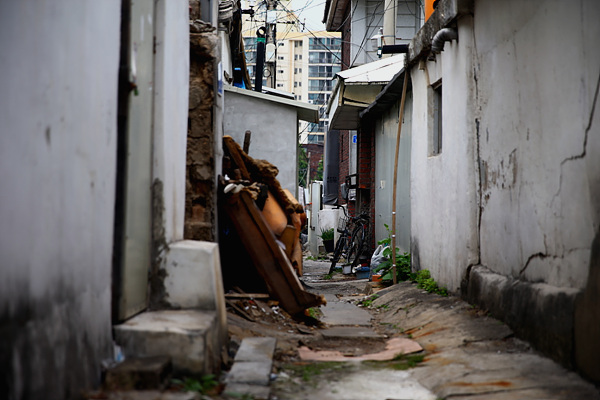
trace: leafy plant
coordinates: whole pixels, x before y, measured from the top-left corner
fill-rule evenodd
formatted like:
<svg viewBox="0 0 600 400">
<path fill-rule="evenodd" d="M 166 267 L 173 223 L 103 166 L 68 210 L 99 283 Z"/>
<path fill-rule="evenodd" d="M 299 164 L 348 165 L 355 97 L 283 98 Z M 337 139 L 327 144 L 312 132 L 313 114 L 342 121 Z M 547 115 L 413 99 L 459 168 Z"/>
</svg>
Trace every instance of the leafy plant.
<svg viewBox="0 0 600 400">
<path fill-rule="evenodd" d="M 369 307 L 372 305 L 373 301 L 377 299 L 379 296 L 376 294 L 373 295 L 359 302 L 358 304 L 364 307 Z"/>
<path fill-rule="evenodd" d="M 200 379 L 191 378 L 187 378 L 187 377 L 182 380 L 178 379 L 173 379 L 172 382 L 174 384 L 181 387 L 181 389 L 185 391 L 189 391 L 198 392 L 202 394 L 205 394 L 218 385 L 216 380 L 216 376 L 212 374 L 202 376 Z"/>
<path fill-rule="evenodd" d="M 448 296 L 447 288 L 438 286 L 437 282 L 432 278 L 429 270 L 425 269 L 420 271 L 416 274 L 415 281 L 417 283 L 417 287 L 425 290 L 430 293 L 434 293 L 438 294 L 442 296 Z"/>
<path fill-rule="evenodd" d="M 378 244 L 384 246 L 383 254 L 387 259 L 378 265 L 373 271 L 380 274 L 382 277 L 382 281 L 393 281 L 393 260 L 391 246 L 391 231 L 388 225 L 384 224 L 388 232 L 388 237 L 379 241 Z M 395 249 L 396 253 L 396 272 L 397 280 L 400 281 L 413 280 L 415 275 L 411 272 L 411 260 L 410 253 L 406 252 L 404 254 L 400 254 L 400 250 L 397 246 Z"/>
<path fill-rule="evenodd" d="M 305 312 L 306 315 L 315 319 L 320 319 L 323 315 L 322 311 L 317 307 L 310 307 L 312 308 L 308 308 Z"/>
<path fill-rule="evenodd" d="M 329 240 L 333 240 L 334 238 L 334 229 L 332 228 L 328 228 L 330 229 L 321 229 L 321 234 L 319 235 L 324 241 Z"/>
</svg>

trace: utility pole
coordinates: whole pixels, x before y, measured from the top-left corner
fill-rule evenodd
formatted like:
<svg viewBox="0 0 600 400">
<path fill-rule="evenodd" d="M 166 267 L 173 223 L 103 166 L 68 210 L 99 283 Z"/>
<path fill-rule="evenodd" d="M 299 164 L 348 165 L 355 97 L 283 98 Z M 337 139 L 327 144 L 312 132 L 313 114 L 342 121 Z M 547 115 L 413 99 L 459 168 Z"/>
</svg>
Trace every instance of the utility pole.
<svg viewBox="0 0 600 400">
<path fill-rule="evenodd" d="M 267 30 L 266 35 L 266 58 L 265 62 L 266 66 L 265 76 L 267 77 L 267 86 L 274 88 L 276 87 L 276 65 L 277 53 L 276 30 L 277 21 L 276 8 L 276 4 L 277 0 L 265 0 L 267 5 L 266 26 Z"/>
<path fill-rule="evenodd" d="M 395 45 L 396 29 L 396 23 L 397 11 L 396 0 L 385 0 L 384 4 L 385 4 L 384 14 L 383 21 L 383 41 L 382 46 L 389 45 Z M 388 54 L 383 57 L 388 57 L 391 55 Z"/>
<path fill-rule="evenodd" d="M 255 74 L 255 91 L 262 92 L 263 71 L 265 63 L 265 35 L 266 31 L 265 27 L 261 27 L 256 31 L 257 39 L 256 67 Z"/>
</svg>

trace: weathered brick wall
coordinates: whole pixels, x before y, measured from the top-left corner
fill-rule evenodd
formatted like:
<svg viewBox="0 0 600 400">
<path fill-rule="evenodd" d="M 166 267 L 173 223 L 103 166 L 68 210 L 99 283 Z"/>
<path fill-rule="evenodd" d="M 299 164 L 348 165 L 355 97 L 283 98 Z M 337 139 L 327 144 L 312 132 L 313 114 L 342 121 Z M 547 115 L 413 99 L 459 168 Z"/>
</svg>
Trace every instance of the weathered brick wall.
<svg viewBox="0 0 600 400">
<path fill-rule="evenodd" d="M 214 29 L 208 25 L 196 25 L 190 36 L 190 78 L 189 111 L 187 148 L 185 223 L 184 239 L 212 241 L 216 239 L 215 215 L 216 211 L 215 180 L 215 166 L 213 116 L 215 82 L 214 75 L 218 39 Z"/>
<path fill-rule="evenodd" d="M 310 182 L 315 181 L 318 170 L 318 166 L 323 157 L 323 151 L 324 147 L 323 144 L 318 144 L 312 143 L 314 144 L 309 144 L 303 145 L 307 153 L 308 158 L 309 158 L 308 162 L 309 166 L 309 178 Z"/>
<path fill-rule="evenodd" d="M 372 222 L 370 228 L 371 247 L 374 247 L 374 236 L 375 204 L 375 137 L 373 129 L 374 124 L 367 124 L 358 134 L 357 140 L 358 174 L 357 180 L 358 186 L 357 201 L 359 204 L 360 212 L 368 212 Z"/>
</svg>

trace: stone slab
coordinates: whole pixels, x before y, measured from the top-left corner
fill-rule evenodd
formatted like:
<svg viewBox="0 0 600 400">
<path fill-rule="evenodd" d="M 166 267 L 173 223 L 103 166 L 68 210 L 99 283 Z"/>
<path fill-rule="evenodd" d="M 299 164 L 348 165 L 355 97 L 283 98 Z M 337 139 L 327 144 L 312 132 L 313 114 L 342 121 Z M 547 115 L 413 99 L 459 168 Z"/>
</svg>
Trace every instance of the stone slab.
<svg viewBox="0 0 600 400">
<path fill-rule="evenodd" d="M 270 395 L 270 387 L 262 385 L 256 385 L 236 383 L 228 384 L 224 392 L 227 396 L 228 395 L 232 397 L 242 395 L 249 395 L 255 400 L 268 400 Z"/>
<path fill-rule="evenodd" d="M 133 357 L 170 356 L 173 364 L 174 372 L 201 374 L 213 373 L 213 367 L 219 364 L 220 356 L 220 350 L 218 336 L 219 329 L 217 321 L 217 313 L 212 311 L 184 310 L 165 310 L 142 313 L 121 324 L 114 327 L 115 341 L 121 347 L 126 358 Z"/>
<path fill-rule="evenodd" d="M 272 362 L 255 362 L 249 361 L 239 362 L 235 361 L 226 379 L 227 386 L 234 383 L 240 383 L 256 385 L 262 385 L 267 386 L 270 381 Z"/>
<path fill-rule="evenodd" d="M 235 362 L 245 361 L 264 362 L 272 362 L 273 355 L 276 343 L 276 339 L 271 337 L 251 337 L 249 338 L 244 338 L 235 357 Z"/>
<path fill-rule="evenodd" d="M 327 296 L 326 294 L 327 305 L 320 308 L 323 313 L 323 317 L 321 321 L 329 325 L 346 325 L 371 326 L 371 316 L 369 312 L 356 306 L 356 305 L 350 303 L 337 301 L 337 297 L 333 296 Z"/>
<path fill-rule="evenodd" d="M 370 338 L 377 339 L 384 338 L 384 336 L 379 334 L 370 328 L 361 326 L 357 327 L 353 326 L 336 326 L 328 329 L 324 329 L 320 331 L 324 338 L 332 339 L 339 338 Z"/>
</svg>

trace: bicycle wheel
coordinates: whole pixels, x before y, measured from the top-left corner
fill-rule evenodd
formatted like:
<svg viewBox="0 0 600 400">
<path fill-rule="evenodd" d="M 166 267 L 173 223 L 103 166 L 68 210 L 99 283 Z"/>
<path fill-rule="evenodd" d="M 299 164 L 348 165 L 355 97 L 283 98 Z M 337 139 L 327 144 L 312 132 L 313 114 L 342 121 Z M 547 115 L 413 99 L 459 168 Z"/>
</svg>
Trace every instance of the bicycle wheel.
<svg viewBox="0 0 600 400">
<path fill-rule="evenodd" d="M 335 247 L 332 259 L 330 260 L 332 261 L 328 274 L 332 274 L 335 268 L 335 267 L 341 256 L 347 240 L 345 235 L 341 235 L 338 240 Z"/>
<path fill-rule="evenodd" d="M 350 264 L 352 269 L 356 267 L 359 261 L 360 256 L 362 252 L 364 241 L 364 230 L 359 226 L 355 228 L 352 234 L 351 240 L 348 252 L 347 264 Z"/>
</svg>

